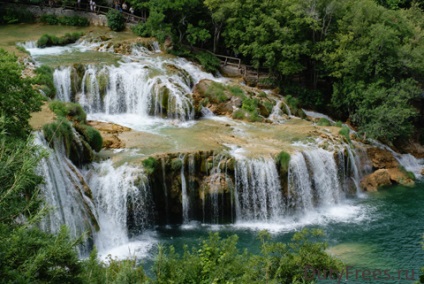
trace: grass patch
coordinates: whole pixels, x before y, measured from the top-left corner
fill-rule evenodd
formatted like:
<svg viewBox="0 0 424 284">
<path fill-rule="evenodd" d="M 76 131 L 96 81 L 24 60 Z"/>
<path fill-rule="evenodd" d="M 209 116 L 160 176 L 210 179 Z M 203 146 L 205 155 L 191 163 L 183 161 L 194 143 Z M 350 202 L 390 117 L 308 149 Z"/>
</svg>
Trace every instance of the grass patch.
<svg viewBox="0 0 424 284">
<path fill-rule="evenodd" d="M 70 120 L 85 124 L 86 122 L 86 114 L 82 107 L 78 104 L 77 103 L 73 103 L 57 101 L 53 101 L 49 103 L 49 108 L 59 117 L 65 117 Z"/>
<path fill-rule="evenodd" d="M 317 123 L 318 126 L 331 126 L 331 123 L 328 119 L 324 118 L 320 118 L 318 122 Z"/>
<path fill-rule="evenodd" d="M 336 127 L 340 127 L 340 129 L 343 125 L 344 124 L 340 121 L 337 121 L 335 124 Z"/>
<path fill-rule="evenodd" d="M 246 96 L 244 92 L 240 87 L 236 86 L 229 86 L 228 89 L 233 96 L 235 96 L 239 97 L 243 99 L 247 97 Z"/>
<path fill-rule="evenodd" d="M 350 137 L 350 129 L 346 126 L 344 126 L 340 129 L 339 134 L 342 136 L 346 139 L 346 141 L 350 143 L 351 142 Z"/>
<path fill-rule="evenodd" d="M 227 101 L 228 99 L 227 95 L 225 94 L 226 88 L 224 85 L 216 82 L 212 82 L 208 87 L 205 93 L 206 97 L 209 98 L 210 101 L 214 103 L 219 103 Z"/>
<path fill-rule="evenodd" d="M 243 109 L 239 109 L 235 111 L 234 111 L 232 115 L 232 118 L 236 119 L 240 119 L 241 120 L 245 118 L 246 117 L 246 113 Z"/>
</svg>

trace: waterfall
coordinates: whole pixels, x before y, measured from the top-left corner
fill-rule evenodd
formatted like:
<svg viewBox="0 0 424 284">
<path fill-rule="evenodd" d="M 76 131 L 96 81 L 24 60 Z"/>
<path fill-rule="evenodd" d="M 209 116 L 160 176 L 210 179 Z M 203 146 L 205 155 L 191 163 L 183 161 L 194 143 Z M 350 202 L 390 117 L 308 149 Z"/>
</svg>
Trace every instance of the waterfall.
<svg viewBox="0 0 424 284">
<path fill-rule="evenodd" d="M 51 207 L 51 209 L 46 217 L 41 221 L 41 228 L 48 232 L 57 233 L 62 225 L 66 225 L 69 229 L 71 238 L 78 238 L 88 231 L 90 236 L 95 231 L 97 224 L 95 209 L 91 197 L 91 193 L 90 189 L 85 182 L 83 176 L 77 168 L 66 157 L 62 152 L 50 148 L 41 133 L 36 134 L 35 144 L 40 146 L 48 153 L 48 157 L 41 160 L 37 170 L 40 175 L 44 178 L 44 182 L 41 186 L 41 191 L 47 206 Z M 88 239 L 84 244 L 78 248 L 81 256 L 87 254 L 90 248 Z"/>
<path fill-rule="evenodd" d="M 237 160 L 235 172 L 235 184 L 236 217 L 237 221 L 250 221 L 265 222 L 276 221 L 281 218 L 285 210 L 285 205 L 282 194 L 277 168 L 274 160 L 270 158 L 264 158 L 262 159 L 245 159 Z"/>
<path fill-rule="evenodd" d="M 305 213 L 310 212 L 313 208 L 313 202 L 312 186 L 310 177 L 309 173 L 304 156 L 300 151 L 292 155 L 289 163 L 288 176 L 288 194 L 289 206 L 293 209 Z"/>
<path fill-rule="evenodd" d="M 64 68 L 56 69 L 54 70 L 53 77 L 54 84 L 56 88 L 56 98 L 61 101 L 68 102 L 72 101 L 71 100 L 71 68 L 69 67 L 62 67 Z"/>
<path fill-rule="evenodd" d="M 169 204 L 168 197 L 168 190 L 166 182 L 166 175 L 165 164 L 165 160 L 163 159 L 161 159 L 162 172 L 163 188 L 164 192 L 165 206 L 166 222 L 169 223 L 169 207 L 168 202 Z"/>
<path fill-rule="evenodd" d="M 418 159 L 413 156 L 414 155 L 408 154 L 403 154 L 395 156 L 399 163 L 408 171 L 412 172 L 418 178 L 422 176 L 421 173 L 424 167 L 424 159 Z"/>
<path fill-rule="evenodd" d="M 337 167 L 334 157 L 334 153 L 321 149 L 314 149 L 316 150 L 306 151 L 303 153 L 311 169 L 311 178 L 313 186 L 316 191 L 319 205 L 323 205 L 326 206 L 335 204 L 339 202 L 341 198 L 343 193 L 342 188 L 339 182 Z"/>
<path fill-rule="evenodd" d="M 187 184 L 184 172 L 185 162 L 185 155 L 180 155 L 180 159 L 182 164 L 181 166 L 181 170 L 180 174 L 181 180 L 182 200 L 182 207 L 183 223 L 187 224 L 190 220 L 189 219 L 189 205 L 190 207 L 189 201 L 189 197 L 187 191 Z"/>
<path fill-rule="evenodd" d="M 281 123 L 285 122 L 285 120 L 282 116 L 283 113 L 281 109 L 281 105 L 284 103 L 283 100 L 277 100 L 276 103 L 277 104 L 273 106 L 271 113 L 268 118 L 273 122 L 276 123 Z"/>
<path fill-rule="evenodd" d="M 149 227 L 151 221 L 152 203 L 150 189 L 142 169 L 126 164 L 120 166 L 115 168 L 110 159 L 101 163 L 93 163 L 92 168 L 87 171 L 88 182 L 93 191 L 94 202 L 96 206 L 99 218 L 100 231 L 95 235 L 95 244 L 100 252 L 108 251 L 112 248 L 127 244 L 132 236 L 138 234 Z"/>
</svg>

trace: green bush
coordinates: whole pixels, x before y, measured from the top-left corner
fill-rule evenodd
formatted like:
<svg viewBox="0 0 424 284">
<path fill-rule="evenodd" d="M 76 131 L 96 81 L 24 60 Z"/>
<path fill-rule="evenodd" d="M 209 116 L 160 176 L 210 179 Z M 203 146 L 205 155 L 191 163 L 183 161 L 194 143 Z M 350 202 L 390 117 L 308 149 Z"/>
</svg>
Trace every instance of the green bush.
<svg viewBox="0 0 424 284">
<path fill-rule="evenodd" d="M 208 99 L 213 103 L 219 103 L 227 101 L 228 99 L 227 95 L 225 94 L 226 88 L 223 84 L 215 82 L 211 82 L 211 83 L 206 90 L 205 94 Z"/>
<path fill-rule="evenodd" d="M 246 114 L 246 113 L 243 109 L 240 109 L 236 110 L 234 113 L 233 111 L 232 117 L 235 119 L 239 119 L 241 120 L 245 118 Z"/>
<path fill-rule="evenodd" d="M 344 124 L 340 121 L 337 121 L 335 124 L 336 127 L 340 127 L 340 129 L 343 125 Z"/>
<path fill-rule="evenodd" d="M 53 70 L 51 67 L 44 65 L 41 66 L 35 69 L 35 72 L 36 76 L 32 79 L 32 83 L 40 86 L 39 88 L 50 98 L 54 98 L 56 91 L 53 79 Z"/>
<path fill-rule="evenodd" d="M 55 141 L 62 143 L 65 147 L 66 155 L 69 157 L 74 137 L 72 126 L 68 120 L 64 117 L 58 117 L 53 123 L 47 124 L 43 126 L 43 132 L 46 139 L 53 147 Z"/>
<path fill-rule="evenodd" d="M 114 31 L 121 31 L 125 29 L 125 20 L 122 14 L 122 13 L 117 10 L 113 9 L 110 9 L 106 16 L 107 18 L 109 28 Z"/>
<path fill-rule="evenodd" d="M 242 105 L 242 109 L 246 110 L 249 113 L 253 113 L 257 112 L 258 104 L 258 100 L 254 98 L 249 99 L 247 98 L 243 100 Z"/>
<path fill-rule="evenodd" d="M 171 167 L 173 171 L 176 171 L 181 169 L 183 165 L 183 163 L 181 159 L 177 158 L 176 158 L 171 161 Z"/>
<path fill-rule="evenodd" d="M 55 25 L 59 24 L 59 20 L 57 16 L 52 14 L 45 14 L 40 17 L 40 22 L 51 25 Z"/>
<path fill-rule="evenodd" d="M 85 124 L 86 122 L 86 114 L 82 107 L 78 104 L 77 103 L 63 102 L 54 100 L 49 103 L 49 108 L 59 117 L 65 117 L 71 120 L 76 122 Z"/>
<path fill-rule="evenodd" d="M 103 139 L 99 131 L 96 129 L 88 125 L 82 124 L 79 124 L 75 125 L 76 130 L 82 135 L 85 141 L 89 144 L 91 148 L 97 152 L 98 152 L 102 149 L 103 145 Z"/>
<path fill-rule="evenodd" d="M 244 91 L 238 86 L 229 86 L 228 89 L 234 97 L 235 96 L 242 98 L 242 99 L 246 97 Z"/>
<path fill-rule="evenodd" d="M 291 158 L 290 154 L 284 151 L 282 151 L 277 155 L 276 160 L 278 166 L 279 164 L 280 172 L 284 173 L 288 172 L 289 164 Z"/>
<path fill-rule="evenodd" d="M 322 117 L 322 119 L 321 117 L 317 123 L 317 125 L 322 126 L 331 126 L 331 122 L 327 119 Z"/>
<path fill-rule="evenodd" d="M 219 71 L 220 67 L 220 61 L 216 56 L 211 53 L 201 51 L 203 52 L 196 52 L 194 56 L 196 61 L 199 62 L 206 72 L 212 73 L 216 73 Z"/>
<path fill-rule="evenodd" d="M 69 44 L 74 43 L 80 38 L 83 36 L 83 32 L 75 32 L 73 33 L 67 33 L 62 37 L 57 37 L 53 35 L 45 34 L 41 36 L 37 42 L 37 47 L 41 48 L 53 46 L 64 46 Z"/>
<path fill-rule="evenodd" d="M 148 157 L 148 158 L 142 161 L 143 166 L 145 171 L 148 175 L 152 174 L 156 168 L 158 164 L 158 162 L 155 158 L 151 157 Z"/>
<path fill-rule="evenodd" d="M 6 8 L 4 9 L 0 9 L 0 24 L 8 24 L 27 23 L 31 23 L 35 22 L 35 17 L 32 13 L 25 9 Z"/>
</svg>

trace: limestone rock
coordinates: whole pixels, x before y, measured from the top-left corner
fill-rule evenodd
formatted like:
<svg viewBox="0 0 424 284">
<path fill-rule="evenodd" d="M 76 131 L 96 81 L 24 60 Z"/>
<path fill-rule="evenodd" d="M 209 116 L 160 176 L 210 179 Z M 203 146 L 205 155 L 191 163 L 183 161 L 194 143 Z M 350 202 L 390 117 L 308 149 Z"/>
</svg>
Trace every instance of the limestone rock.
<svg viewBox="0 0 424 284">
<path fill-rule="evenodd" d="M 131 129 L 126 127 L 111 123 L 102 122 L 96 121 L 89 121 L 86 123 L 97 129 L 101 134 L 103 138 L 103 147 L 107 149 L 116 149 L 123 148 L 126 146 L 123 142 L 119 137 L 119 133 L 130 131 Z"/>
<path fill-rule="evenodd" d="M 405 186 L 414 186 L 415 184 L 415 182 L 407 176 L 407 174 L 403 171 L 398 168 L 392 168 L 387 170 L 388 174 L 389 172 L 390 180 L 392 181 Z"/>
<path fill-rule="evenodd" d="M 360 185 L 363 190 L 372 192 L 373 191 L 377 191 L 378 188 L 385 185 L 389 185 L 392 184 L 390 177 L 390 175 L 387 169 L 379 169 L 373 173 L 364 177 L 361 182 Z"/>
<path fill-rule="evenodd" d="M 424 175 L 424 167 L 421 171 L 421 175 Z"/>
<path fill-rule="evenodd" d="M 374 169 L 385 169 L 394 168 L 398 167 L 399 164 L 390 152 L 386 150 L 378 148 L 367 148 L 367 153 L 372 162 L 372 165 Z"/>
</svg>

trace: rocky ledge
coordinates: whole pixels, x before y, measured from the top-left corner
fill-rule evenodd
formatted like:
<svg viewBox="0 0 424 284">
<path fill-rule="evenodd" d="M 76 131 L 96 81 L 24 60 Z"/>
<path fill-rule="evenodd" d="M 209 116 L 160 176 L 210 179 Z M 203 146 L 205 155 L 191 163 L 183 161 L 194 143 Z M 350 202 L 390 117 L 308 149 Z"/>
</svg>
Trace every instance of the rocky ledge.
<svg viewBox="0 0 424 284">
<path fill-rule="evenodd" d="M 366 191 L 377 191 L 379 187 L 394 184 L 399 184 L 407 186 L 414 186 L 415 182 L 414 181 L 415 177 L 413 173 L 406 171 L 398 162 L 394 157 L 392 153 L 386 150 L 378 148 L 368 148 L 367 153 L 371 161 L 374 172 L 364 177 L 361 182 L 361 188 Z"/>
</svg>

